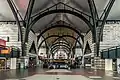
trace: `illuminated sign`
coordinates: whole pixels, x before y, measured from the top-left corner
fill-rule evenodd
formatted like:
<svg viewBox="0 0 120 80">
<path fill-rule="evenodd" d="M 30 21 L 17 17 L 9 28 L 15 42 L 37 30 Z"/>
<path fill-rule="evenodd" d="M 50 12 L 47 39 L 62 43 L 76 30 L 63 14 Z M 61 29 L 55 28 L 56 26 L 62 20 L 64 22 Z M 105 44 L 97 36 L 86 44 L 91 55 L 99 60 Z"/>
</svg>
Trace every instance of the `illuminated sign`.
<svg viewBox="0 0 120 80">
<path fill-rule="evenodd" d="M 10 48 L 8 48 L 0 50 L 0 53 L 3 54 L 10 54 L 10 50 L 11 52 Z"/>
<path fill-rule="evenodd" d="M 1 50 L 1 54 L 9 54 L 10 53 L 9 50 Z"/>
</svg>

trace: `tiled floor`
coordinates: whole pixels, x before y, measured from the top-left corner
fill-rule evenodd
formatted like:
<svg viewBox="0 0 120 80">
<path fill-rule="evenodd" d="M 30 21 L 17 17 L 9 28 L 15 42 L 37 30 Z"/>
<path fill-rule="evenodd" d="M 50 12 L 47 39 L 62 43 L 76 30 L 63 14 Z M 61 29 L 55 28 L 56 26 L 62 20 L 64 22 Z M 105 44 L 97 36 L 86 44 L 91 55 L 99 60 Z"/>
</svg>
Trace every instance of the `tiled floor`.
<svg viewBox="0 0 120 80">
<path fill-rule="evenodd" d="M 119 74 L 118 74 L 115 72 L 108 72 L 108 71 L 106 72 L 101 70 L 95 71 L 91 69 L 74 69 L 70 70 L 64 69 L 53 69 L 51 70 L 39 68 L 35 68 L 33 69 L 29 69 L 13 70 L 4 70 L 0 71 L 0 80 L 120 80 Z"/>
</svg>

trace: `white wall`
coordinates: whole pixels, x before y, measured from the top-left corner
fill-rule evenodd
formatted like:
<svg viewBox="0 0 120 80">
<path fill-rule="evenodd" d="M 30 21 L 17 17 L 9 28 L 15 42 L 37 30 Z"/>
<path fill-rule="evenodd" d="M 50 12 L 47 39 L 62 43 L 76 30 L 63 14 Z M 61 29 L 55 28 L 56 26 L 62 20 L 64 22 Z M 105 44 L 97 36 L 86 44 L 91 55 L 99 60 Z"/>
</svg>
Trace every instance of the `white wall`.
<svg viewBox="0 0 120 80">
<path fill-rule="evenodd" d="M 116 46 L 120 45 L 120 24 L 119 23 L 117 24 L 105 24 L 103 32 L 103 40 L 100 44 L 100 50 L 108 48 L 115 46 Z"/>
<path fill-rule="evenodd" d="M 92 32 L 90 31 L 85 35 L 84 40 L 84 42 L 83 53 L 85 52 L 86 45 L 88 41 L 88 45 L 89 44 L 92 51 L 93 53 L 93 47 L 92 43 L 93 45 L 92 40 Z"/>
<path fill-rule="evenodd" d="M 46 54 L 46 48 L 41 48 L 37 51 L 39 51 L 38 53 L 40 56 L 40 53 Z M 44 39 L 41 37 L 39 40 L 38 45 L 37 46 L 41 45 L 40 44 Z M 45 42 L 42 42 L 44 43 L 40 46 L 45 46 Z"/>
<path fill-rule="evenodd" d="M 20 48 L 21 50 L 21 41 L 18 41 L 18 28 L 17 24 L 11 24 L 1 23 L 0 26 L 0 38 L 6 40 L 7 41 L 7 37 L 9 37 L 9 41 L 10 42 L 6 42 L 6 46 L 16 46 Z M 28 50 L 29 50 L 31 46 L 33 41 L 35 42 L 36 48 L 37 49 L 37 37 L 31 30 L 29 34 L 28 45 Z M 37 50 L 37 51 L 38 51 L 39 50 Z"/>
<path fill-rule="evenodd" d="M 120 23 L 115 23 L 117 24 L 112 23 L 110 24 L 106 24 L 104 25 L 103 36 L 103 41 L 100 42 L 100 50 L 110 48 L 111 47 L 120 45 Z M 83 51 L 84 53 L 85 49 L 87 41 L 88 41 L 88 45 L 89 44 L 92 51 L 93 53 L 94 51 L 94 43 L 92 43 L 92 34 L 90 30 L 85 36 L 84 39 L 84 46 Z"/>
<path fill-rule="evenodd" d="M 67 55 L 64 51 L 58 51 L 56 54 L 55 52 L 54 59 L 60 59 L 58 58 L 61 54 L 62 57 L 64 57 L 64 59 L 67 59 L 68 56 Z M 58 55 L 58 56 L 57 57 L 57 55 Z"/>
<path fill-rule="evenodd" d="M 75 54 L 76 58 L 78 56 L 83 56 L 82 49 L 80 48 L 76 48 L 75 50 Z"/>
<path fill-rule="evenodd" d="M 31 30 L 29 34 L 28 45 L 28 50 L 30 50 L 30 47 L 32 46 L 33 40 L 35 43 L 35 45 L 37 53 L 38 54 L 37 41 L 37 37 Z"/>
<path fill-rule="evenodd" d="M 40 54 L 41 53 L 46 54 L 46 48 L 40 48 L 39 51 L 39 56 Z"/>
<path fill-rule="evenodd" d="M 45 38 L 41 37 L 38 42 L 38 47 L 40 44 L 44 39 Z M 45 46 L 45 42 L 43 42 L 41 46 Z"/>
<path fill-rule="evenodd" d="M 2 23 L 4 24 L 0 24 L 0 38 L 6 40 L 7 41 L 7 37 L 9 37 L 9 41 L 10 42 L 6 42 L 6 46 L 16 46 L 20 48 L 21 48 L 21 43 L 22 42 L 18 41 L 18 28 L 16 24 L 8 24 Z"/>
</svg>

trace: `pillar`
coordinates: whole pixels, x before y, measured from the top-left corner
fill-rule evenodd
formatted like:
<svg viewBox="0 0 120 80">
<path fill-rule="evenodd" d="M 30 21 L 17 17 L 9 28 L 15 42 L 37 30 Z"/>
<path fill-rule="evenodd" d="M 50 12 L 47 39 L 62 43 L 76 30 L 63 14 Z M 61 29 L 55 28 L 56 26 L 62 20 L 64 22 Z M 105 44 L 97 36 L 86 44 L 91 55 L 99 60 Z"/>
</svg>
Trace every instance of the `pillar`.
<svg viewBox="0 0 120 80">
<path fill-rule="evenodd" d="M 92 62 L 92 65 L 91 68 L 94 68 L 95 71 L 99 69 L 104 69 L 105 68 L 105 64 L 104 64 L 105 62 L 104 59 L 101 59 L 100 55 L 99 56 L 98 58 L 96 54 L 97 52 L 96 51 L 97 48 L 96 48 L 96 43 L 93 43 L 93 45 L 92 45 L 92 53 L 93 53 L 93 56 L 92 57 L 94 57 L 94 59 L 93 58 L 91 62 Z M 99 54 L 100 54 L 100 53 Z"/>
<path fill-rule="evenodd" d="M 96 57 L 96 43 L 94 43 L 92 44 L 92 49 L 91 50 L 92 50 L 93 55 L 91 56 L 94 57 L 93 61 L 94 60 L 93 63 L 91 63 L 91 68 L 95 69 L 95 70 L 97 70 L 97 64 L 98 64 L 97 61 L 99 59 Z M 93 65 L 92 65 L 93 64 Z"/>
<path fill-rule="evenodd" d="M 17 59 L 15 58 L 11 58 L 10 65 L 10 69 L 16 69 L 16 65 Z"/>
</svg>

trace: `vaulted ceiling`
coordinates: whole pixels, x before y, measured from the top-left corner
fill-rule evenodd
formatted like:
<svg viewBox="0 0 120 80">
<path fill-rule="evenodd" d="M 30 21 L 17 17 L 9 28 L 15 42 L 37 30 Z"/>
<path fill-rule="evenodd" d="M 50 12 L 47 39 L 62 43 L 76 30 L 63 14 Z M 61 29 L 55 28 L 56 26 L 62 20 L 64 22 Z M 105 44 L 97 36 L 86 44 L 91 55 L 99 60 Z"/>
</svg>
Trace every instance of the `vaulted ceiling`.
<svg viewBox="0 0 120 80">
<path fill-rule="evenodd" d="M 83 32 L 87 32 L 89 29 L 89 27 L 80 19 L 75 16 L 71 15 L 72 14 L 59 13 L 57 14 L 52 14 L 44 17 L 37 22 L 33 28 L 33 29 L 35 32 L 39 32 L 39 29 L 41 29 L 48 25 L 50 23 L 55 21 L 56 20 L 65 20 L 65 21 L 70 23 L 74 25 L 76 25 L 74 26 L 78 28 Z M 33 9 L 32 14 L 34 14 L 47 8 L 59 2 L 62 2 L 68 5 L 84 12 L 88 14 L 90 14 L 90 10 L 89 7 L 87 0 L 35 0 L 35 3 Z M 11 11 L 7 2 L 7 0 L 0 0 L 0 8 L 5 8 L 0 10 L 0 20 L 14 20 L 14 16 L 13 16 Z M 109 21 L 111 19 L 113 20 L 118 19 L 116 20 L 120 19 L 120 14 L 119 16 L 120 11 L 119 6 L 120 8 L 119 2 L 120 4 L 120 0 L 115 0 L 115 4 L 114 4 L 108 17 Z M 13 0 L 17 6 L 19 10 L 19 11 L 23 17 L 24 17 L 24 16 L 26 12 L 29 1 L 30 0 Z M 103 11 L 104 11 L 105 7 L 107 4 L 109 0 L 94 0 L 99 16 L 100 16 Z"/>
<path fill-rule="evenodd" d="M 42 30 L 48 26 L 49 26 L 49 24 L 55 23 L 57 21 L 64 21 L 72 25 L 72 27 L 73 27 L 82 33 L 85 33 L 89 31 L 90 29 L 81 19 L 71 14 L 63 13 L 57 13 L 55 14 L 51 14 L 46 16 L 42 18 L 36 23 L 35 24 L 32 28 L 32 29 L 35 33 L 39 33 Z M 33 15 L 50 7 L 59 2 L 65 3 L 66 4 L 72 7 L 85 13 L 89 15 L 91 15 L 90 12 L 89 3 L 88 5 L 88 0 L 35 0 L 35 2 L 33 8 L 32 15 Z M 7 0 L 0 0 L 0 8 L 3 8 L 1 9 L 0 10 L 0 18 L 1 22 L 2 20 L 4 21 L 15 20 L 13 15 L 11 11 L 7 2 Z M 78 35 L 73 31 L 69 29 L 63 28 L 54 28 L 56 29 L 52 29 L 43 34 L 44 37 L 47 37 L 48 35 L 49 33 L 49 35 L 56 34 L 62 35 L 63 34 L 73 35 L 74 33 L 74 37 L 78 37 Z M 113 6 L 107 19 L 108 20 L 119 20 L 120 18 L 120 8 L 119 10 L 120 4 L 119 6 L 120 0 L 115 0 L 115 2 Z M 13 0 L 19 11 L 22 16 L 23 19 L 26 13 L 29 2 L 29 0 Z M 98 14 L 99 18 L 103 12 L 109 1 L 110 0 L 94 0 L 95 4 Z M 48 38 L 47 42 L 50 43 L 57 38 L 54 38 L 56 37 L 49 39 Z M 70 40 L 71 43 L 74 43 L 74 40 L 69 38 L 65 38 L 68 40 Z M 60 5 L 59 7 L 61 7 Z"/>
</svg>

